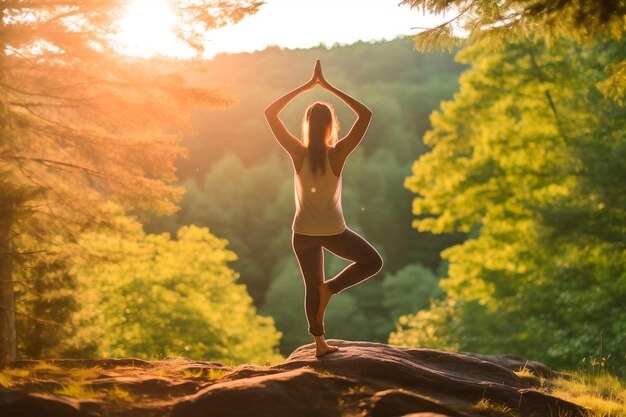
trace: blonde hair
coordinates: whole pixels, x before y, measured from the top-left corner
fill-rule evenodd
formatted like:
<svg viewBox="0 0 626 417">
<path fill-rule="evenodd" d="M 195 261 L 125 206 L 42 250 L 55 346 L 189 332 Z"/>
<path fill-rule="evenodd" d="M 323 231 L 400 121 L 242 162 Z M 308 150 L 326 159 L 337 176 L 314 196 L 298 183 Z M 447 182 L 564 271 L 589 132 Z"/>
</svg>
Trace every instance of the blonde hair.
<svg viewBox="0 0 626 417">
<path fill-rule="evenodd" d="M 332 104 L 322 101 L 316 101 L 307 107 L 301 125 L 301 131 L 303 144 L 308 148 L 308 152 L 314 175 L 318 167 L 324 172 L 323 154 L 327 148 L 335 145 L 338 140 L 339 124 Z"/>
</svg>

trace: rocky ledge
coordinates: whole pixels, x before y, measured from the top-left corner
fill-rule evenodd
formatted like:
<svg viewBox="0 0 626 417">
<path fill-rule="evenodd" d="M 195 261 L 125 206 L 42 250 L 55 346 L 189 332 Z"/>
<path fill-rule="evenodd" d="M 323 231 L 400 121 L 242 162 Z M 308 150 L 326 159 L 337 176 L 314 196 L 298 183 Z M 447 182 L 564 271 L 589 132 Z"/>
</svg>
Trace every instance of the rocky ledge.
<svg viewBox="0 0 626 417">
<path fill-rule="evenodd" d="M 232 366 L 177 357 L 159 361 L 132 359 L 78 360 L 16 361 L 3 371 L 4 384 L 0 378 L 0 415 L 4 417 L 24 417 L 28 416 L 63 417 L 81 416 L 246 417 L 381 417 L 546 416 L 574 417 L 588 414 L 582 407 L 550 395 L 552 374 L 543 364 L 508 355 L 496 356 L 449 352 L 430 349 L 401 347 L 387 344 L 329 339 L 328 343 L 340 347 L 338 351 L 316 359 L 314 343 L 299 347 L 282 363 L 272 366 L 247 364 Z M 79 382 L 64 383 L 62 379 L 68 375 L 78 376 Z"/>
</svg>

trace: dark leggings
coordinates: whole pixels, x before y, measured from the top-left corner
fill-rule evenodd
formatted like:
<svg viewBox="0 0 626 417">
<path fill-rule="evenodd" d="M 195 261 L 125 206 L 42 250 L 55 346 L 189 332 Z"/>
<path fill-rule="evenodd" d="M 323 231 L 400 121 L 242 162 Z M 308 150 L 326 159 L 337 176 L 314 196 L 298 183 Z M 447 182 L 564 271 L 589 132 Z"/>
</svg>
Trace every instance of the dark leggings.
<svg viewBox="0 0 626 417">
<path fill-rule="evenodd" d="M 319 284 L 324 281 L 324 268 L 323 247 L 343 259 L 354 261 L 333 278 L 326 281 L 332 293 L 336 294 L 376 274 L 382 269 L 383 261 L 379 253 L 362 237 L 347 227 L 341 234 L 322 236 L 303 235 L 294 232 L 292 238 L 292 245 L 298 261 L 305 285 L 305 299 L 304 303 L 308 326 L 308 331 L 311 335 L 320 336 L 324 334 L 324 325 L 316 321 L 317 312 L 319 307 Z"/>
</svg>

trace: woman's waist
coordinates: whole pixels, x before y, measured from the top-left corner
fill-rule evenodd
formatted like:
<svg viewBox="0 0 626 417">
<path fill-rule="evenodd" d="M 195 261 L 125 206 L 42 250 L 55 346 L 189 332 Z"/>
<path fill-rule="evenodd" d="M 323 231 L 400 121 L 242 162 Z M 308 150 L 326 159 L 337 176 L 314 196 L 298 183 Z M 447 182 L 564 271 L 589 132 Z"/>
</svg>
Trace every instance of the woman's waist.
<svg viewBox="0 0 626 417">
<path fill-rule="evenodd" d="M 342 214 L 343 210 L 341 200 L 336 200 L 332 199 L 312 201 L 313 200 L 302 200 L 296 199 L 296 215 L 299 213 L 308 213 L 317 215 L 334 214 Z"/>
<path fill-rule="evenodd" d="M 342 215 L 315 217 L 311 217 L 304 215 L 298 215 L 297 212 L 292 223 L 292 230 L 297 233 L 320 235 L 325 235 L 341 233 L 347 226 L 345 221 Z"/>
</svg>

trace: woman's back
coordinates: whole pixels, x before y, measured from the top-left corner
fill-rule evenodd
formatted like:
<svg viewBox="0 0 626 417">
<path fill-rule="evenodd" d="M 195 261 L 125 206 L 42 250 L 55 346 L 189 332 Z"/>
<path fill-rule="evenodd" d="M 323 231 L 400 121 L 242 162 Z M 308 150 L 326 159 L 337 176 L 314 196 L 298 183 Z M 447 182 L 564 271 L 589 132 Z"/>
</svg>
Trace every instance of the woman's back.
<svg viewBox="0 0 626 417">
<path fill-rule="evenodd" d="M 323 152 L 324 169 L 318 169 L 314 174 L 308 148 L 299 172 L 294 170 L 294 181 L 296 212 L 293 223 L 293 231 L 300 234 L 313 235 L 330 235 L 342 233 L 346 227 L 341 203 L 342 185 L 342 177 L 335 175 L 330 164 L 328 149 Z"/>
</svg>

